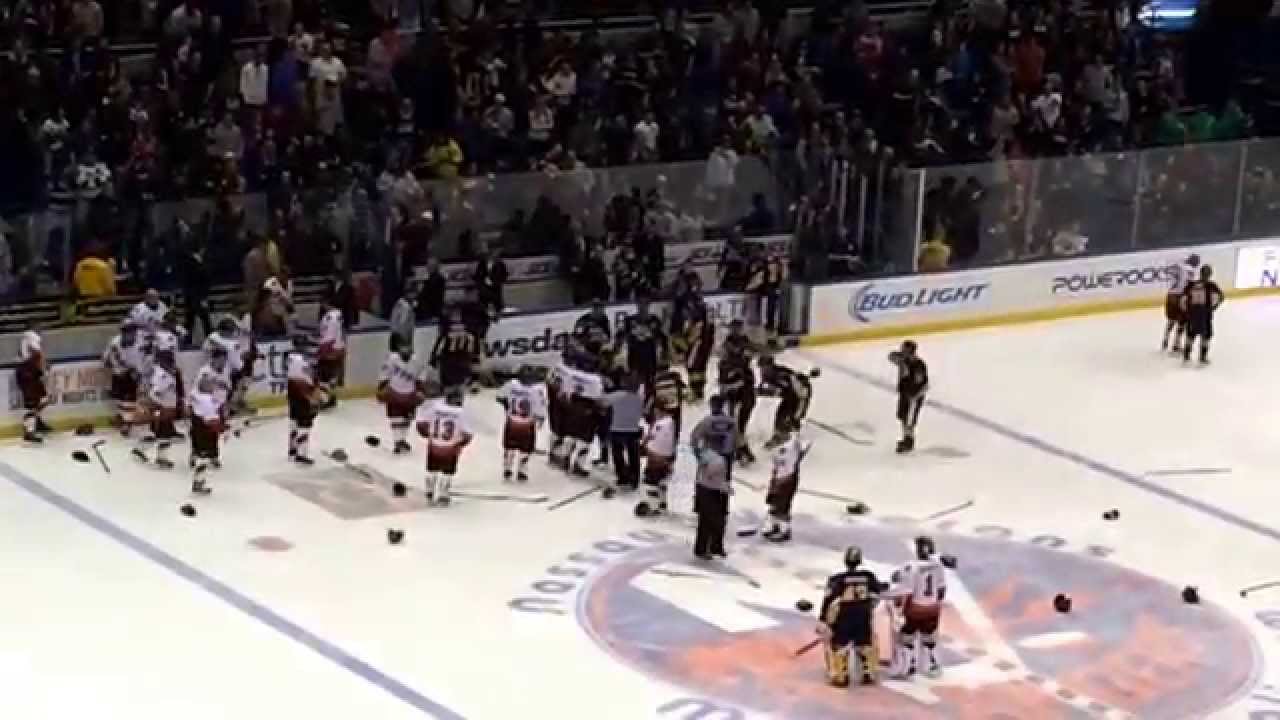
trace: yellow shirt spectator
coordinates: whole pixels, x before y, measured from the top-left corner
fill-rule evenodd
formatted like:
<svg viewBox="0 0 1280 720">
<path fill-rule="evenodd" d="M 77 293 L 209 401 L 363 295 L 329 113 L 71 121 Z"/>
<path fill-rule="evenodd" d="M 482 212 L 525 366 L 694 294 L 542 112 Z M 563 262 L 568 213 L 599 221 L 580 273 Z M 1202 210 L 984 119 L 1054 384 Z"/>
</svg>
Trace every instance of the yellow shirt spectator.
<svg viewBox="0 0 1280 720">
<path fill-rule="evenodd" d="M 952 249 L 945 243 L 943 233 L 939 232 L 935 234 L 924 243 L 921 247 L 918 265 L 920 272 L 935 272 L 947 269 Z"/>
<path fill-rule="evenodd" d="M 457 142 L 451 138 L 445 138 L 441 141 L 435 142 L 426 150 L 426 164 L 436 177 L 443 178 L 457 178 L 463 159 L 462 152 Z"/>
<path fill-rule="evenodd" d="M 107 261 L 95 256 L 89 255 L 78 262 L 74 271 L 74 283 L 78 296 L 84 298 L 92 298 L 111 297 L 117 295 L 117 287 L 114 267 Z"/>
</svg>

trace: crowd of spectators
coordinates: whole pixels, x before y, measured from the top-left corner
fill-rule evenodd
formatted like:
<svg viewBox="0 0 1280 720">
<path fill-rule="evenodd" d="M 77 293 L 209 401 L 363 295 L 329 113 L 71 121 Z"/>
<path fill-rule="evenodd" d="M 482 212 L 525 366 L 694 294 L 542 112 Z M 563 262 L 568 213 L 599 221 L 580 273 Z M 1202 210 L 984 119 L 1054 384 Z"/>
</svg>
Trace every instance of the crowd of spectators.
<svg viewBox="0 0 1280 720">
<path fill-rule="evenodd" d="M 925 210 L 929 268 L 1035 254 L 1066 232 L 1089 238 L 1087 210 L 1055 201 L 1112 178 L 1050 164 L 1031 198 L 1025 159 L 1240 137 L 1248 132 L 1248 117 L 1237 104 L 1185 115 L 1179 44 L 1135 21 L 1128 2 L 932 2 L 924 25 L 891 32 L 861 0 L 819 0 L 804 21 L 789 17 L 785 0 L 722 0 L 708 23 L 694 23 L 678 3 L 659 3 L 655 28 L 618 39 L 591 25 L 573 34 L 539 24 L 541 4 L 450 0 L 134 0 L 126 2 L 27 0 L 8 4 L 0 18 L 10 52 L 0 56 L 0 115 L 12 149 L 0 201 L 30 208 L 61 200 L 75 207 L 72 257 L 109 259 L 140 287 L 181 283 L 180 259 L 197 251 L 214 280 L 238 278 L 246 252 L 267 242 L 279 250 L 283 272 L 316 274 L 380 268 L 387 307 L 399 297 L 412 270 L 432 257 L 555 251 L 574 274 L 602 255 L 658 257 L 664 244 L 704 236 L 706 232 L 796 230 L 805 268 L 824 275 L 833 257 L 852 272 L 889 269 L 911 228 L 891 226 L 900 215 L 905 167 L 985 161 L 989 170 L 960 181 L 933 173 Z M 681 162 L 696 164 L 696 181 L 667 187 L 664 175 L 600 193 L 600 167 Z M 534 173 L 527 185 L 558 189 L 522 198 L 500 224 L 477 220 L 475 193 L 502 198 L 506 173 Z M 778 192 L 737 208 L 728 200 L 747 158 L 767 168 Z M 44 247 L 9 248 L 10 267 L 30 271 L 53 262 Z M 129 56 L 105 40 L 123 35 L 155 41 L 154 55 Z M 153 203 L 196 197 L 210 199 L 166 215 L 152 212 Z M 1175 198 L 1183 171 L 1173 162 L 1161 181 Z M 234 41 L 245 34 L 268 38 L 257 44 Z"/>
</svg>

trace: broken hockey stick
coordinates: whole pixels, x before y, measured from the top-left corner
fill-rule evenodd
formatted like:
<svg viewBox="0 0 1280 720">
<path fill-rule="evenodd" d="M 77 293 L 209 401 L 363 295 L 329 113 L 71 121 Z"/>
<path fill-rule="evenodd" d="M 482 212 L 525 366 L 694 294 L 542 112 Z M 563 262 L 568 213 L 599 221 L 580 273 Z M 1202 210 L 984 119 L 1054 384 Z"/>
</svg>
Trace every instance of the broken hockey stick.
<svg viewBox="0 0 1280 720">
<path fill-rule="evenodd" d="M 102 454 L 101 453 L 100 448 L 107 442 L 103 439 L 99 439 L 91 444 L 91 449 L 94 454 L 106 473 L 111 475 L 111 471 Z"/>
<path fill-rule="evenodd" d="M 793 657 L 799 657 L 807 653 L 822 643 L 824 639 L 821 636 L 812 640 L 801 647 L 794 651 Z"/>
<path fill-rule="evenodd" d="M 604 487 L 599 485 L 589 487 L 554 503 L 548 507 L 549 512 L 559 509 L 595 493 L 603 491 Z"/>
<path fill-rule="evenodd" d="M 1271 581 L 1269 582 L 1261 583 L 1244 588 L 1239 593 L 1240 597 L 1246 597 L 1250 594 L 1257 591 L 1279 587 L 1280 587 L 1280 581 Z"/>
<path fill-rule="evenodd" d="M 451 494 L 457 497 L 483 500 L 502 501 L 536 504 L 545 502 L 550 498 L 544 494 L 524 494 L 478 491 L 453 490 Z"/>
</svg>

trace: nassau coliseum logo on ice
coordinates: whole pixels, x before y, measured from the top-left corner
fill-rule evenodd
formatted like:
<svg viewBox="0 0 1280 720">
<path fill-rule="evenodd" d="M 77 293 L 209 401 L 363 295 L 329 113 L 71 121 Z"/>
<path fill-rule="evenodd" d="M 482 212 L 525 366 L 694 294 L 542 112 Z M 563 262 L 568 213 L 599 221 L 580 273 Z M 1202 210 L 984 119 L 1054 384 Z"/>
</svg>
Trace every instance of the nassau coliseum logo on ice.
<svg viewBox="0 0 1280 720">
<path fill-rule="evenodd" d="M 883 578 L 910 558 L 910 529 L 871 525 L 836 527 L 807 522 L 787 549 L 745 544 L 729 560 L 730 566 L 761 581 L 755 589 L 744 577 L 690 562 L 688 546 L 678 542 L 639 548 L 599 571 L 579 596 L 578 621 L 598 644 L 622 662 L 654 678 L 726 706 L 796 720 L 849 717 L 903 720 L 917 718 L 1200 718 L 1230 703 L 1251 685 L 1262 658 L 1247 628 L 1212 604 L 1186 605 L 1172 585 L 1071 548 L 1062 539 L 1040 536 L 1032 543 L 1007 540 L 1009 531 L 937 536 L 941 549 L 960 558 L 959 568 L 951 572 L 938 656 L 945 668 L 940 679 L 891 682 L 882 671 L 879 687 L 838 689 L 825 685 L 820 650 L 796 659 L 793 651 L 813 638 L 814 618 L 791 607 L 802 591 L 817 604 L 826 574 L 835 568 L 792 565 L 794 558 L 837 563 L 846 544 L 860 544 L 871 567 Z M 1050 599 L 1063 592 L 1075 600 L 1071 614 L 1055 613 Z M 877 610 L 881 658 L 888 658 L 887 617 Z"/>
</svg>

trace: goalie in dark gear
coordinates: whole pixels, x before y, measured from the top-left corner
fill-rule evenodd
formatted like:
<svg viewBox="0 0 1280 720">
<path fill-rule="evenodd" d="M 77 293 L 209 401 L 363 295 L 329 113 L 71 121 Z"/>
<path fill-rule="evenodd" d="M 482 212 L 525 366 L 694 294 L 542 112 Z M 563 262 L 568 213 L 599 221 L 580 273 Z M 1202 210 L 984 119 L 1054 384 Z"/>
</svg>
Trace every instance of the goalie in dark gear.
<svg viewBox="0 0 1280 720">
<path fill-rule="evenodd" d="M 872 619 L 874 609 L 879 599 L 881 586 L 873 571 L 861 568 L 862 556 L 861 549 L 855 546 L 847 549 L 844 558 L 846 571 L 829 576 L 816 630 L 825 640 L 825 660 L 828 682 L 837 687 L 847 687 L 850 682 L 850 649 L 855 650 L 858 669 L 862 684 L 869 685 L 876 682 L 879 665 L 879 655 L 875 643 Z"/>
</svg>

